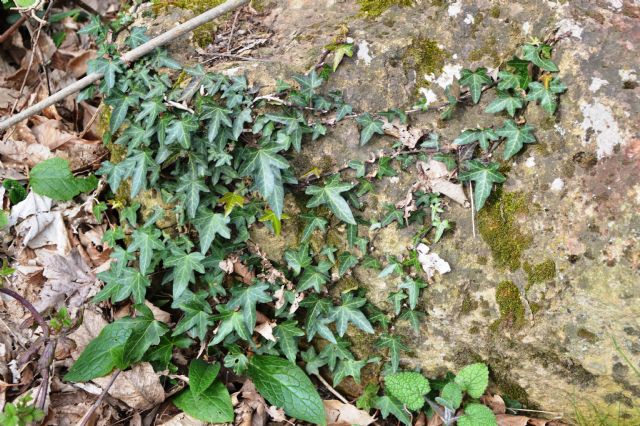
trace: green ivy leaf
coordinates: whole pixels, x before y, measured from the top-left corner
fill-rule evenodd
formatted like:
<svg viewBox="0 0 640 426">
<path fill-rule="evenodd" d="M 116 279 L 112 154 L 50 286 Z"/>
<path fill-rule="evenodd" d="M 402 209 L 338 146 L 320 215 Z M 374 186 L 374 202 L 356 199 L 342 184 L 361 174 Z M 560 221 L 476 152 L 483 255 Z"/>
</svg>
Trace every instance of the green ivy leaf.
<svg viewBox="0 0 640 426">
<path fill-rule="evenodd" d="M 523 101 L 519 96 L 515 96 L 510 94 L 506 92 L 499 92 L 498 97 L 489 104 L 485 110 L 485 112 L 490 113 L 497 113 L 506 110 L 511 117 L 515 116 L 515 111 L 523 106 Z"/>
<path fill-rule="evenodd" d="M 340 277 L 344 276 L 349 270 L 358 264 L 358 258 L 351 253 L 347 252 L 342 252 L 338 257 L 339 266 L 338 273 Z"/>
<path fill-rule="evenodd" d="M 364 113 L 357 118 L 356 121 L 361 127 L 360 132 L 360 145 L 363 146 L 367 144 L 370 140 L 374 134 L 384 134 L 383 125 L 383 121 L 375 119 L 368 113 Z"/>
<path fill-rule="evenodd" d="M 457 424 L 460 426 L 497 426 L 497 422 L 495 414 L 487 407 L 481 404 L 475 403 L 468 403 L 464 409 L 464 415 L 458 418 Z"/>
<path fill-rule="evenodd" d="M 507 160 L 515 155 L 523 148 L 524 144 L 535 143 L 536 139 L 532 133 L 534 129 L 529 125 L 518 126 L 513 120 L 506 120 L 502 128 L 496 130 L 496 134 L 500 137 L 505 138 L 506 141 L 503 155 L 505 160 Z M 531 83 L 532 86 L 535 83 Z"/>
<path fill-rule="evenodd" d="M 342 43 L 337 45 L 333 48 L 334 56 L 333 67 L 333 71 L 335 72 L 345 55 L 349 57 L 353 57 L 353 43 Z"/>
<path fill-rule="evenodd" d="M 424 321 L 426 315 L 422 312 L 410 309 L 403 311 L 403 313 L 397 318 L 401 320 L 405 320 L 409 322 L 416 333 L 420 333 L 420 326 Z"/>
<path fill-rule="evenodd" d="M 277 154 L 282 148 L 275 145 L 262 146 L 258 149 L 249 149 L 246 158 L 245 162 L 239 171 L 240 175 L 252 175 L 256 188 L 269 202 L 270 207 L 278 218 L 282 216 L 284 194 L 282 187 L 281 170 L 289 168 L 289 164 L 286 159 Z M 276 198 L 269 198 L 274 194 Z"/>
<path fill-rule="evenodd" d="M 283 408 L 286 414 L 297 419 L 306 421 L 320 425 L 326 425 L 324 406 L 315 386 L 299 367 L 287 360 L 278 357 L 262 355 L 255 355 L 250 359 L 248 374 L 263 397 L 271 404 Z"/>
<path fill-rule="evenodd" d="M 151 39 L 146 35 L 146 27 L 139 27 L 135 26 L 131 27 L 129 35 L 125 41 L 125 44 L 132 48 L 135 48 L 145 43 Z"/>
<path fill-rule="evenodd" d="M 347 223 L 352 224 L 356 223 L 350 208 L 347 202 L 340 194 L 353 188 L 354 184 L 343 182 L 340 181 L 340 175 L 336 174 L 326 180 L 324 187 L 321 187 L 313 185 L 308 187 L 305 193 L 313 196 L 305 207 L 316 207 L 323 204 L 327 204 L 331 210 L 338 218 Z"/>
<path fill-rule="evenodd" d="M 531 62 L 535 65 L 544 70 L 551 72 L 558 72 L 559 70 L 557 66 L 553 62 L 550 58 L 550 54 L 551 46 L 544 44 L 538 45 L 528 44 L 524 44 L 523 47 L 523 58 Z"/>
<path fill-rule="evenodd" d="M 487 68 L 481 67 L 473 71 L 466 69 L 461 69 L 461 77 L 459 81 L 460 85 L 468 87 L 474 103 L 476 104 L 479 102 L 482 92 L 482 87 L 491 84 L 492 80 L 487 74 Z"/>
<path fill-rule="evenodd" d="M 254 329 L 256 321 L 256 307 L 257 303 L 263 303 L 270 302 L 273 298 L 265 291 L 269 290 L 269 284 L 262 282 L 257 282 L 252 285 L 248 285 L 235 286 L 232 290 L 232 296 L 227 304 L 228 309 L 242 308 L 243 314 L 247 328 L 251 331 Z"/>
<path fill-rule="evenodd" d="M 176 141 L 182 148 L 187 149 L 191 148 L 191 134 L 198 129 L 198 124 L 192 116 L 186 114 L 171 121 L 166 130 L 166 138 L 163 142 L 167 145 L 170 145 Z"/>
<path fill-rule="evenodd" d="M 419 298 L 420 290 L 428 286 L 421 279 L 417 278 L 405 277 L 404 281 L 399 285 L 399 289 L 406 289 L 408 293 L 409 299 L 409 305 L 412 310 L 416 308 Z"/>
<path fill-rule="evenodd" d="M 154 227 L 153 228 L 146 227 L 134 230 L 132 236 L 132 240 L 127 249 L 128 252 L 132 253 L 139 249 L 139 269 L 142 274 L 147 274 L 150 266 L 154 257 L 154 251 L 159 251 L 164 250 L 164 245 L 160 238 L 162 234 L 160 230 Z"/>
<path fill-rule="evenodd" d="M 207 134 L 209 142 L 213 142 L 218 135 L 223 125 L 231 129 L 233 126 L 230 116 L 232 111 L 219 105 L 214 102 L 208 102 L 203 105 L 202 110 L 201 120 L 209 120 L 207 128 L 208 130 Z"/>
<path fill-rule="evenodd" d="M 295 363 L 296 357 L 299 350 L 298 347 L 298 337 L 301 337 L 305 335 L 304 331 L 297 327 L 297 321 L 289 320 L 277 325 L 274 329 L 274 334 L 277 339 L 278 345 L 281 351 L 291 363 Z"/>
<path fill-rule="evenodd" d="M 189 388 L 194 395 L 200 395 L 209 388 L 214 381 L 220 370 L 220 364 L 216 362 L 212 364 L 206 362 L 200 359 L 193 359 L 189 366 Z"/>
<path fill-rule="evenodd" d="M 294 273 L 294 276 L 298 276 L 302 269 L 306 268 L 311 265 L 312 258 L 309 254 L 309 244 L 302 244 L 297 250 L 291 249 L 285 250 L 284 257 L 290 269 L 292 269 Z"/>
<path fill-rule="evenodd" d="M 386 177 L 390 177 L 397 176 L 397 172 L 391 167 L 392 157 L 384 156 L 379 159 L 378 164 L 378 169 L 376 177 L 379 179 Z"/>
<path fill-rule="evenodd" d="M 180 176 L 176 190 L 179 195 L 184 198 L 184 203 L 188 219 L 189 218 L 195 218 L 198 207 L 200 203 L 200 192 L 208 193 L 210 190 L 204 182 L 204 179 L 190 173 Z"/>
<path fill-rule="evenodd" d="M 389 349 L 389 355 L 391 359 L 391 363 L 392 371 L 395 372 L 398 370 L 400 359 L 400 352 L 403 351 L 408 352 L 409 348 L 402 342 L 402 338 L 397 335 L 392 335 L 385 332 L 380 337 L 376 343 L 376 347 Z"/>
<path fill-rule="evenodd" d="M 410 411 L 417 411 L 421 409 L 425 402 L 424 396 L 431 391 L 428 380 L 421 374 L 417 372 L 401 372 L 386 376 L 384 379 L 385 383 L 384 391 L 405 405 Z"/>
<path fill-rule="evenodd" d="M 305 269 L 297 285 L 297 291 L 301 292 L 313 288 L 315 292 L 319 293 L 321 291 L 321 287 L 327 282 L 329 278 L 326 272 L 331 268 L 331 264 L 327 262 L 322 262 L 316 266 L 311 266 Z"/>
<path fill-rule="evenodd" d="M 464 130 L 454 141 L 454 145 L 465 145 L 473 143 L 477 141 L 484 152 L 488 151 L 491 142 L 499 139 L 498 135 L 495 132 L 492 128 L 485 128 L 483 129 L 472 129 Z"/>
<path fill-rule="evenodd" d="M 335 307 L 330 318 L 336 321 L 336 330 L 341 338 L 346 332 L 349 323 L 351 323 L 358 328 L 366 333 L 372 334 L 375 331 L 369 321 L 360 309 L 366 303 L 366 299 L 362 298 L 354 297 L 352 293 L 342 294 L 342 301 L 341 305 Z"/>
<path fill-rule="evenodd" d="M 99 73 L 103 74 L 103 79 L 106 89 L 109 90 L 115 86 L 117 73 L 122 73 L 121 60 L 111 60 L 101 57 L 88 61 L 87 66 L 87 74 L 95 73 Z"/>
<path fill-rule="evenodd" d="M 183 333 L 192 331 L 194 335 L 203 341 L 211 323 L 212 325 L 211 313 L 212 313 L 210 304 L 206 300 L 208 293 L 193 294 L 185 301 L 184 297 L 178 307 L 184 314 L 183 318 L 177 324 L 172 334 L 173 336 L 177 336 Z"/>
<path fill-rule="evenodd" d="M 204 422 L 215 423 L 222 423 L 233 422 L 234 418 L 234 414 L 232 402 L 229 393 L 224 384 L 219 381 L 215 381 L 212 385 L 203 392 L 197 395 L 189 388 L 185 390 L 173 398 L 173 403 L 181 410 L 193 417 Z"/>
<path fill-rule="evenodd" d="M 488 385 L 489 369 L 484 363 L 475 363 L 465 367 L 455 376 L 455 383 L 459 385 L 461 389 L 474 398 L 480 398 L 483 394 Z"/>
<path fill-rule="evenodd" d="M 506 91 L 510 89 L 514 90 L 522 87 L 522 80 L 521 75 L 514 74 L 508 71 L 500 71 L 498 74 L 499 81 L 497 86 L 499 91 Z M 528 78 L 528 71 L 527 76 Z"/>
<path fill-rule="evenodd" d="M 308 222 L 307 223 L 301 235 L 301 242 L 303 243 L 309 241 L 314 231 L 317 229 L 324 232 L 326 230 L 326 226 L 328 222 L 325 218 L 318 216 L 312 213 L 304 213 L 299 216 L 304 220 Z"/>
<path fill-rule="evenodd" d="M 327 360 L 327 364 L 330 370 L 334 371 L 336 367 L 339 360 L 355 360 L 353 355 L 348 348 L 351 346 L 348 340 L 342 338 L 338 338 L 335 343 L 330 342 L 323 347 L 319 355 Z M 334 376 L 334 384 L 338 384 L 337 383 Z"/>
<path fill-rule="evenodd" d="M 139 314 L 135 317 L 127 317 L 119 320 L 132 331 L 124 344 L 122 351 L 118 351 L 118 359 L 116 359 L 118 368 L 125 369 L 141 360 L 149 348 L 160 343 L 160 337 L 167 333 L 168 327 L 159 321 L 155 320 L 151 311 L 146 305 L 141 304 L 134 307 Z"/>
<path fill-rule="evenodd" d="M 529 83 L 529 92 L 526 98 L 529 101 L 538 101 L 545 112 L 552 116 L 555 112 L 557 107 L 557 100 L 558 94 L 565 92 L 567 88 L 557 77 L 552 79 L 548 77 L 551 81 L 546 81 L 543 83 L 535 82 Z"/>
<path fill-rule="evenodd" d="M 201 252 L 206 254 L 215 238 L 218 235 L 226 239 L 231 239 L 231 229 L 227 226 L 231 219 L 220 213 L 216 213 L 206 208 L 200 208 L 197 215 L 193 221 L 192 221 L 198 232 Z"/>
<path fill-rule="evenodd" d="M 300 88 L 300 92 L 306 99 L 311 100 L 312 96 L 315 95 L 317 89 L 322 86 L 323 82 L 322 78 L 314 70 L 306 76 L 299 75 L 292 78 L 299 84 Z"/>
<path fill-rule="evenodd" d="M 333 385 L 338 386 L 345 378 L 349 377 L 353 377 L 354 381 L 359 385 L 361 381 L 361 371 L 368 362 L 364 360 L 357 360 L 350 358 L 346 359 L 341 359 L 338 363 L 334 372 L 333 377 Z"/>
<path fill-rule="evenodd" d="M 388 414 L 393 414 L 398 420 L 408 426 L 412 425 L 410 413 L 404 408 L 403 404 L 394 398 L 384 395 L 385 396 L 376 397 L 374 400 L 374 407 L 380 410 L 383 418 L 385 419 L 390 415 Z"/>
<path fill-rule="evenodd" d="M 467 170 L 459 174 L 459 179 L 462 181 L 475 181 L 474 192 L 474 200 L 476 211 L 479 211 L 484 205 L 491 192 L 494 183 L 503 183 L 507 178 L 499 172 L 500 164 L 491 162 L 493 163 L 484 164 L 477 160 L 470 160 L 466 162 Z"/>
<path fill-rule="evenodd" d="M 202 262 L 205 258 L 203 254 L 196 252 L 187 253 L 183 251 L 176 251 L 169 257 L 164 260 L 164 267 L 173 267 L 173 298 L 177 300 L 184 292 L 187 288 L 190 282 L 195 282 L 195 272 L 204 273 L 205 271 Z"/>
<path fill-rule="evenodd" d="M 515 56 L 507 62 L 507 67 L 513 71 L 518 77 L 519 81 L 519 87 L 524 90 L 526 90 L 531 80 L 529 69 L 529 61 L 521 59 Z"/>
<path fill-rule="evenodd" d="M 94 190 L 97 186 L 98 181 L 96 177 L 92 176 L 85 178 L 80 178 L 74 177 L 70 170 L 68 160 L 56 157 L 39 162 L 31 171 L 29 177 L 29 182 L 32 189 L 35 193 L 57 200 L 67 201 L 70 200 L 80 193 Z"/>
<path fill-rule="evenodd" d="M 98 277 L 107 284 L 94 298 L 94 302 L 102 301 L 110 298 L 115 303 L 126 299 L 131 296 L 136 304 L 143 304 L 146 293 L 146 289 L 150 284 L 149 279 L 138 270 L 131 268 L 126 268 L 120 273 L 116 273 L 111 270 L 98 274 Z"/>
</svg>

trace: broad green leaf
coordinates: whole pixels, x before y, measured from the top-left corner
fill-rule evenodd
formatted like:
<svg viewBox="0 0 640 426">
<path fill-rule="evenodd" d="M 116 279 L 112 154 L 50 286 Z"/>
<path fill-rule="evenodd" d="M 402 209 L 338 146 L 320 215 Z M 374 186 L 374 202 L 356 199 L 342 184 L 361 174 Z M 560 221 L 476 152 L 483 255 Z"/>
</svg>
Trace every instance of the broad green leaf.
<svg viewBox="0 0 640 426">
<path fill-rule="evenodd" d="M 495 414 L 487 406 L 477 403 L 469 403 L 464 408 L 464 415 L 458 418 L 457 422 L 458 426 L 496 426 L 498 425 Z"/>
<path fill-rule="evenodd" d="M 135 48 L 145 43 L 151 39 L 146 35 L 146 27 L 140 27 L 134 26 L 130 28 L 130 33 L 125 42 L 130 48 Z"/>
<path fill-rule="evenodd" d="M 479 398 L 482 396 L 488 385 L 489 369 L 484 363 L 475 363 L 465 367 L 455 376 L 455 383 L 459 385 L 463 391 L 464 391 L 474 398 Z"/>
<path fill-rule="evenodd" d="M 201 253 L 206 254 L 215 238 L 218 235 L 226 239 L 231 239 L 231 229 L 227 226 L 231 219 L 220 213 L 216 213 L 206 208 L 200 208 L 197 215 L 192 222 L 195 226 L 199 236 L 200 248 Z"/>
<path fill-rule="evenodd" d="M 189 253 L 183 252 L 176 252 L 171 256 L 164 260 L 164 267 L 173 267 L 173 298 L 178 299 L 187 288 L 190 282 L 195 282 L 195 272 L 204 273 L 205 271 L 202 262 L 206 256 L 198 252 L 193 252 Z"/>
<path fill-rule="evenodd" d="M 374 333 L 374 330 L 369 321 L 360 309 L 366 303 L 366 299 L 362 298 L 354 297 L 352 293 L 347 293 L 342 296 L 342 303 L 334 308 L 331 318 L 336 321 L 336 330 L 341 338 L 346 332 L 349 323 L 351 323 L 358 328 L 366 333 Z"/>
<path fill-rule="evenodd" d="M 339 174 L 336 174 L 326 180 L 323 187 L 313 185 L 308 187 L 305 193 L 313 196 L 309 201 L 306 206 L 310 208 L 319 206 L 325 203 L 337 217 L 343 221 L 350 224 L 356 224 L 354 217 L 347 202 L 340 194 L 353 188 L 355 184 L 341 182 Z"/>
<path fill-rule="evenodd" d="M 185 174 L 180 176 L 176 190 L 179 195 L 183 197 L 186 213 L 189 218 L 195 218 L 197 210 L 200 203 L 200 193 L 203 192 L 207 193 L 211 190 L 204 184 L 204 179 L 191 174 Z"/>
<path fill-rule="evenodd" d="M 164 250 L 164 244 L 160 239 L 162 235 L 161 231 L 153 226 L 153 228 L 145 227 L 146 228 L 137 229 L 133 231 L 131 242 L 126 250 L 132 253 L 139 249 L 140 254 L 139 257 L 139 269 L 142 274 L 148 274 L 148 269 L 154 257 L 154 251 L 159 251 Z"/>
<path fill-rule="evenodd" d="M 512 73 L 508 71 L 500 71 L 498 74 L 499 81 L 497 86 L 498 90 L 505 91 L 512 89 L 514 90 L 522 87 L 521 85 L 522 83 L 521 76 Z"/>
<path fill-rule="evenodd" d="M 136 304 L 143 303 L 146 293 L 146 289 L 150 284 L 149 279 L 138 270 L 131 268 L 125 268 L 121 274 L 117 274 L 112 271 L 108 271 L 98 274 L 98 277 L 108 284 L 93 298 L 96 303 L 110 298 L 114 303 L 124 300 L 131 296 Z"/>
<path fill-rule="evenodd" d="M 210 423 L 224 423 L 233 422 L 234 418 L 234 413 L 231 398 L 228 391 L 222 382 L 216 380 L 212 385 L 203 392 L 197 395 L 189 388 L 185 390 L 173 398 L 173 403 L 181 410 L 193 417 L 199 420 Z"/>
<path fill-rule="evenodd" d="M 213 322 L 211 315 L 212 312 L 210 304 L 206 301 L 207 293 L 201 293 L 193 295 L 188 299 L 182 301 L 177 307 L 184 313 L 184 317 L 180 320 L 173 331 L 173 336 L 177 336 L 186 332 L 190 332 L 202 341 L 204 340 L 209 327 Z"/>
<path fill-rule="evenodd" d="M 378 169 L 376 177 L 381 180 L 384 177 L 390 177 L 397 176 L 397 172 L 393 168 L 391 165 L 393 158 L 386 156 L 382 156 L 378 161 Z"/>
<path fill-rule="evenodd" d="M 271 404 L 283 408 L 286 414 L 297 419 L 320 425 L 326 425 L 324 406 L 315 386 L 298 366 L 285 359 L 272 356 L 255 355 L 250 359 L 248 373 L 260 394 Z"/>
<path fill-rule="evenodd" d="M 256 188 L 265 199 L 268 199 L 271 207 L 278 218 L 282 216 L 282 211 L 284 194 L 282 190 L 281 170 L 289 168 L 288 160 L 277 154 L 282 148 L 275 145 L 262 146 L 258 149 L 249 149 L 245 161 L 239 171 L 239 175 L 252 175 Z M 277 197 L 270 200 L 269 197 L 276 192 L 276 186 L 279 187 L 277 193 Z"/>
<path fill-rule="evenodd" d="M 468 87 L 474 103 L 476 104 L 479 102 L 482 92 L 482 87 L 491 84 L 492 80 L 487 74 L 487 68 L 481 67 L 473 71 L 466 69 L 462 69 L 461 73 L 461 77 L 459 81 L 460 85 Z"/>
<path fill-rule="evenodd" d="M 442 390 L 439 398 L 436 398 L 436 402 L 447 407 L 452 410 L 457 410 L 460 406 L 463 397 L 462 390 L 455 382 L 449 382 L 444 386 Z"/>
<path fill-rule="evenodd" d="M 386 376 L 384 379 L 385 383 L 385 392 L 405 405 L 410 411 L 416 411 L 422 408 L 425 402 L 424 396 L 430 392 L 430 386 L 428 380 L 421 374 L 417 372 L 401 372 Z"/>
<path fill-rule="evenodd" d="M 131 331 L 131 333 L 125 342 L 121 354 L 121 359 L 116 360 L 120 369 L 125 369 L 142 359 L 147 350 L 151 347 L 160 343 L 160 337 L 168 332 L 168 327 L 159 321 L 155 320 L 151 311 L 146 305 L 139 305 L 135 307 L 138 314 L 135 318 L 127 317 L 121 320 Z"/>
<path fill-rule="evenodd" d="M 361 115 L 356 119 L 361 128 L 360 131 L 360 145 L 362 146 L 367 144 L 370 140 L 374 134 L 384 134 L 383 126 L 383 122 L 381 120 L 375 119 L 368 113 L 365 113 Z"/>
<path fill-rule="evenodd" d="M 506 120 L 502 128 L 496 130 L 496 134 L 506 140 L 503 155 L 505 160 L 507 160 L 515 155 L 523 148 L 524 144 L 535 143 L 536 140 L 533 134 L 533 127 L 527 124 L 519 127 L 513 120 Z M 531 83 L 531 86 L 535 83 Z"/>
<path fill-rule="evenodd" d="M 311 265 L 312 258 L 309 254 L 309 244 L 302 244 L 297 250 L 291 249 L 285 250 L 284 257 L 289 267 L 293 272 L 295 276 L 299 275 L 302 269 L 306 268 Z"/>
<path fill-rule="evenodd" d="M 298 83 L 300 88 L 300 92 L 305 98 L 310 100 L 315 93 L 317 89 L 321 86 L 323 82 L 322 78 L 318 75 L 314 69 L 312 72 L 307 75 L 302 75 L 294 76 L 293 79 Z"/>
<path fill-rule="evenodd" d="M 70 200 L 80 193 L 94 190 L 97 186 L 98 181 L 96 177 L 92 176 L 85 178 L 80 178 L 74 177 L 70 170 L 68 160 L 56 157 L 39 162 L 31 171 L 29 177 L 29 182 L 32 189 L 35 193 L 57 200 L 67 201 Z"/>
<path fill-rule="evenodd" d="M 394 372 L 398 370 L 400 359 L 400 352 L 403 351 L 407 352 L 409 349 L 402 341 L 401 337 L 397 335 L 392 335 L 385 332 L 380 337 L 376 343 L 376 347 L 385 348 L 385 347 L 389 349 L 389 354 L 391 361 L 392 371 Z"/>
<path fill-rule="evenodd" d="M 308 241 L 311 237 L 315 229 L 325 232 L 328 221 L 324 218 L 316 215 L 312 213 L 304 213 L 299 216 L 307 222 L 307 223 L 301 235 L 301 242 L 303 243 Z"/>
<path fill-rule="evenodd" d="M 394 398 L 386 395 L 382 396 L 374 398 L 374 407 L 380 410 L 383 418 L 385 419 L 390 415 L 388 414 L 393 414 L 398 420 L 408 426 L 412 424 L 411 418 L 411 414 L 404 408 L 403 404 Z"/>
<path fill-rule="evenodd" d="M 523 106 L 523 100 L 519 96 L 515 96 L 510 94 L 506 92 L 499 92 L 498 97 L 489 104 L 485 110 L 485 112 L 490 113 L 497 113 L 506 110 L 511 117 L 515 116 L 515 111 Z"/>
<path fill-rule="evenodd" d="M 460 181 L 472 181 L 476 184 L 473 188 L 475 208 L 477 212 L 483 207 L 485 202 L 489 196 L 493 187 L 494 183 L 503 183 L 507 178 L 499 172 L 500 164 L 494 163 L 484 164 L 477 160 L 470 160 L 466 162 L 467 170 L 459 174 Z"/>
<path fill-rule="evenodd" d="M 339 360 L 355 360 L 353 355 L 348 348 L 351 347 L 349 341 L 343 338 L 338 338 L 335 343 L 329 343 L 324 346 L 319 355 L 327 360 L 327 364 L 330 370 L 334 371 L 336 367 Z M 335 376 L 334 379 L 334 384 L 338 384 L 335 381 Z"/>
<path fill-rule="evenodd" d="M 193 359 L 189 366 L 189 388 L 194 395 L 200 395 L 209 388 L 214 381 L 220 370 L 220 364 L 216 362 L 212 364 L 199 359 Z"/>
<path fill-rule="evenodd" d="M 470 144 L 475 142 L 479 142 L 480 146 L 484 151 L 488 151 L 491 142 L 500 139 L 492 128 L 485 128 L 483 129 L 471 129 L 465 130 L 454 140 L 454 144 L 459 145 L 463 145 Z"/>
<path fill-rule="evenodd" d="M 301 337 L 305 335 L 304 331 L 297 327 L 297 321 L 289 320 L 277 325 L 274 329 L 274 334 L 277 339 L 278 346 L 282 352 L 291 363 L 295 363 L 297 352 L 298 354 L 298 337 Z"/>
<path fill-rule="evenodd" d="M 86 382 L 95 378 L 102 377 L 110 373 L 116 366 L 116 361 L 112 355 L 112 349 L 122 347 L 131 333 L 131 328 L 123 327 L 123 323 L 115 322 L 105 326 L 97 337 L 90 341 L 80 356 L 72 366 L 68 373 L 64 376 L 64 380 L 75 382 Z"/>
<path fill-rule="evenodd" d="M 529 83 L 529 91 L 526 99 L 529 101 L 538 101 L 543 109 L 545 111 L 550 115 L 554 114 L 557 107 L 557 100 L 558 94 L 565 92 L 567 88 L 557 77 L 555 78 L 547 77 L 542 83 L 536 82 Z"/>
<path fill-rule="evenodd" d="M 550 59 L 550 53 L 551 49 L 550 46 L 544 44 L 540 45 L 526 44 L 523 47 L 523 58 L 531 62 L 535 65 L 544 70 L 551 72 L 558 72 L 559 70 L 555 63 Z"/>
<path fill-rule="evenodd" d="M 166 145 L 170 145 L 176 141 L 183 148 L 188 150 L 191 146 L 191 135 L 198 127 L 198 123 L 189 115 L 184 115 L 180 118 L 176 118 L 172 120 L 166 130 L 166 138 L 164 142 Z"/>
</svg>

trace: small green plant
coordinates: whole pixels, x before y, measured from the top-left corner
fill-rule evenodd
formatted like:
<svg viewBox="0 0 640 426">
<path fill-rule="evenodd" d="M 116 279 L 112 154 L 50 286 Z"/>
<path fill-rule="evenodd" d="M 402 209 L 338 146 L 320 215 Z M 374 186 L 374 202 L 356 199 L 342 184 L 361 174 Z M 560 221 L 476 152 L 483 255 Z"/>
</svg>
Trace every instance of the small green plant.
<svg viewBox="0 0 640 426">
<path fill-rule="evenodd" d="M 54 314 L 50 320 L 49 324 L 52 331 L 56 333 L 61 333 L 65 329 L 69 329 L 73 324 L 73 323 L 69 314 L 66 307 L 62 307 Z"/>
<path fill-rule="evenodd" d="M 3 410 L 0 414 L 0 423 L 4 426 L 25 426 L 43 419 L 44 417 L 44 412 L 29 403 L 32 399 L 31 395 L 27 395 L 17 400 L 17 402 L 10 402 L 5 405 Z"/>
</svg>

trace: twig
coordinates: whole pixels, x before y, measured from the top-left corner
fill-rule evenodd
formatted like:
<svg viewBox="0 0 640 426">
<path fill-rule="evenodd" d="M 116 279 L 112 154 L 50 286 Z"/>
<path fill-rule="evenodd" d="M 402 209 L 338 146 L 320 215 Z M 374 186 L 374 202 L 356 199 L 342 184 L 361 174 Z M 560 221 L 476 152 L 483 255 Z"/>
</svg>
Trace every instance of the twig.
<svg viewBox="0 0 640 426">
<path fill-rule="evenodd" d="M 240 10 L 238 10 L 235 15 L 232 25 L 230 34 L 228 38 L 227 47 L 227 53 L 229 53 L 231 48 L 231 44 L 232 40 L 239 14 L 240 14 Z"/>
<path fill-rule="evenodd" d="M 9 38 L 27 19 L 27 16 L 23 15 L 21 15 L 21 17 L 12 25 L 1 35 L 0 36 L 0 44 L 1 44 Z"/>
<path fill-rule="evenodd" d="M 33 318 L 38 324 L 42 328 L 44 337 L 48 339 L 50 335 L 49 329 L 43 317 L 29 301 L 21 295 L 14 291 L 4 287 L 0 287 L 0 293 L 3 293 L 15 299 L 27 309 L 31 314 Z"/>
<path fill-rule="evenodd" d="M 320 374 L 314 374 L 319 381 L 335 396 L 341 401 L 346 404 L 349 404 L 349 401 L 332 387 Z"/>
<path fill-rule="evenodd" d="M 470 199 L 471 205 L 471 209 L 472 229 L 473 237 L 475 240 L 476 236 L 475 215 L 474 198 L 472 183 L 470 180 L 469 183 Z"/>
<path fill-rule="evenodd" d="M 105 387 L 103 391 L 99 397 L 81 419 L 75 426 L 83 426 L 87 425 L 91 417 L 96 410 L 100 405 L 104 399 L 110 388 L 113 384 L 117 378 L 121 371 L 122 370 L 115 370 L 109 382 Z"/>
<path fill-rule="evenodd" d="M 177 38 L 210 21 L 240 6 L 247 4 L 250 0 L 229 0 L 223 4 L 207 11 L 200 15 L 170 30 L 134 49 L 124 54 L 121 59 L 125 64 L 129 64 Z M 94 83 L 103 77 L 103 73 L 90 73 L 80 80 L 70 85 L 49 97 L 17 114 L 0 122 L 0 130 L 4 130 L 56 103 Z"/>
</svg>

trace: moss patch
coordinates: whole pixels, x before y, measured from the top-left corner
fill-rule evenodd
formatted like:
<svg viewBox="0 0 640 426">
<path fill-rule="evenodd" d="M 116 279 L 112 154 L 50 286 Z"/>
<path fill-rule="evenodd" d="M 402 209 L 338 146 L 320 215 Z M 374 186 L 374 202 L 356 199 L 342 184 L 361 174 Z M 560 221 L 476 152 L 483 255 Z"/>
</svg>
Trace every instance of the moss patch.
<svg viewBox="0 0 640 426">
<path fill-rule="evenodd" d="M 556 266 L 554 260 L 548 259 L 537 265 L 533 265 L 527 262 L 524 263 L 523 268 L 527 276 L 528 284 L 527 289 L 532 285 L 552 280 L 556 274 Z"/>
<path fill-rule="evenodd" d="M 401 7 L 409 7 L 413 5 L 413 0 L 358 0 L 357 2 L 360 6 L 360 13 L 365 16 L 370 17 L 375 17 L 379 16 L 386 10 L 392 6 L 397 5 Z"/>
<path fill-rule="evenodd" d="M 479 305 L 477 301 L 472 299 L 469 295 L 466 295 L 463 300 L 462 302 L 461 313 L 463 315 L 467 315 L 474 311 L 474 310 L 478 308 Z"/>
<path fill-rule="evenodd" d="M 157 15 L 166 12 L 168 7 L 177 7 L 179 8 L 193 11 L 195 15 L 198 15 L 225 2 L 227 0 L 153 0 L 152 10 Z M 193 32 L 193 41 L 200 47 L 204 48 L 213 42 L 215 32 L 217 31 L 218 26 L 215 21 L 203 25 L 197 28 Z"/>
<path fill-rule="evenodd" d="M 531 245 L 532 238 L 521 231 L 517 223 L 517 216 L 528 212 L 526 197 L 521 193 L 517 192 L 511 193 L 506 193 L 499 191 L 494 199 L 487 204 L 478 214 L 478 229 L 483 239 L 490 247 L 496 266 L 514 271 L 520 267 L 522 252 Z"/>
<path fill-rule="evenodd" d="M 431 74 L 437 75 L 441 73 L 444 65 L 445 60 L 449 55 L 439 47 L 437 41 L 427 38 L 415 38 L 406 53 L 404 59 L 404 63 L 405 69 L 415 70 L 416 74 L 416 88 L 424 87 L 430 84 L 424 80 L 424 76 Z"/>
<path fill-rule="evenodd" d="M 512 281 L 503 281 L 496 287 L 496 301 L 499 306 L 500 315 L 500 319 L 490 326 L 493 332 L 501 328 L 506 327 L 517 329 L 521 328 L 524 324 L 525 320 L 524 319 L 525 309 L 521 299 L 520 292 L 517 286 Z"/>
</svg>

